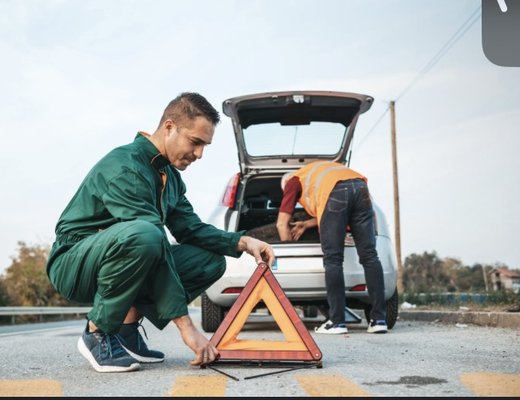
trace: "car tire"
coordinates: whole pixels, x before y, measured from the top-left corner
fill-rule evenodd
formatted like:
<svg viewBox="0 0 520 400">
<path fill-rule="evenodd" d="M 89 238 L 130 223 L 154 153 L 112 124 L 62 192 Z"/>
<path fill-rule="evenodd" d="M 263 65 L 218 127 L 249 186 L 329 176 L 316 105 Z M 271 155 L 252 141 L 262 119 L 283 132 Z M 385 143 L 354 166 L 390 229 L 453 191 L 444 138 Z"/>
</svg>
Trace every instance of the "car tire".
<svg viewBox="0 0 520 400">
<path fill-rule="evenodd" d="M 201 296 L 201 323 L 202 329 L 206 332 L 215 332 L 218 328 L 222 322 L 224 317 L 224 309 L 212 302 L 209 298 L 205 292 Z"/>
<path fill-rule="evenodd" d="M 394 293 L 386 302 L 387 325 L 388 329 L 392 329 L 395 325 L 397 321 L 398 315 L 398 292 L 396 288 Z M 370 314 L 372 306 L 368 304 L 364 306 L 365 317 L 367 321 L 370 321 Z"/>
<path fill-rule="evenodd" d="M 387 324 L 388 329 L 392 329 L 396 323 L 397 322 L 398 314 L 398 293 L 397 288 L 394 293 L 391 297 L 391 298 L 386 301 Z"/>
</svg>

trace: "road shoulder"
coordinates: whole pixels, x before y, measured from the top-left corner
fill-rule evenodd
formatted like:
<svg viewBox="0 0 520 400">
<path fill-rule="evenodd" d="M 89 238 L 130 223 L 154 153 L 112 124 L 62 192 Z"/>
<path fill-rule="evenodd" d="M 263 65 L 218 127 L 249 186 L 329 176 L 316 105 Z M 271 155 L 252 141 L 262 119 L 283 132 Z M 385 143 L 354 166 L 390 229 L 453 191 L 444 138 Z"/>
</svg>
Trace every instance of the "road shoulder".
<svg viewBox="0 0 520 400">
<path fill-rule="evenodd" d="M 483 311 L 443 311 L 421 310 L 399 310 L 399 320 L 408 320 L 432 322 L 437 322 L 455 324 L 470 324 L 489 327 L 509 328 L 516 329 L 520 328 L 520 313 L 516 312 L 497 312 L 493 311 L 489 312 Z"/>
</svg>

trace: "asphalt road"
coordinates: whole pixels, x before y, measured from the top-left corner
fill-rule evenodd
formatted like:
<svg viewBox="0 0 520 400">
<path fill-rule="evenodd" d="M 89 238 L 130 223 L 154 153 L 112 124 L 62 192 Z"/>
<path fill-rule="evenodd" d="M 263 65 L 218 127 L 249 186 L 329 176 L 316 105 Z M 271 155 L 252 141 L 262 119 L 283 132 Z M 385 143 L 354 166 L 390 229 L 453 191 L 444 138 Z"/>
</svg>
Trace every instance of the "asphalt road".
<svg viewBox="0 0 520 400">
<path fill-rule="evenodd" d="M 349 324 L 349 334 L 332 336 L 311 334 L 323 353 L 323 368 L 311 368 L 285 372 L 251 379 L 244 378 L 264 373 L 282 371 L 280 369 L 245 366 L 217 366 L 223 371 L 239 379 L 234 380 L 213 370 L 189 366 L 192 352 L 183 345 L 174 326 L 168 326 L 162 332 L 145 322 L 150 346 L 166 353 L 165 363 L 143 365 L 139 372 L 112 374 L 97 374 L 76 350 L 76 343 L 85 321 L 75 321 L 12 327 L 0 327 L 0 396 L 24 395 L 29 396 L 182 396 L 275 397 L 338 396 L 438 396 L 442 397 L 491 395 L 520 396 L 520 330 L 515 328 L 488 327 L 469 324 L 400 320 L 387 335 L 366 334 L 366 322 Z M 270 316 L 251 316 L 238 339 L 265 340 L 285 340 Z M 310 330 L 319 323 L 317 319 L 304 319 L 306 325 Z M 193 320 L 200 320 L 198 309 L 191 309 Z"/>
</svg>

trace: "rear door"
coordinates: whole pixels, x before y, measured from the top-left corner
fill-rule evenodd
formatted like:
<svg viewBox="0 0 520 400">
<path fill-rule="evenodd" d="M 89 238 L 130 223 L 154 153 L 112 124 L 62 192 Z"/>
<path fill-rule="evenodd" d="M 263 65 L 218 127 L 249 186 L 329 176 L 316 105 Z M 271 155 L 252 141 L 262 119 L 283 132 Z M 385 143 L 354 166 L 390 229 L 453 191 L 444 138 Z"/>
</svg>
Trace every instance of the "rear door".
<svg viewBox="0 0 520 400">
<path fill-rule="evenodd" d="M 307 163 L 318 160 L 327 160 L 345 163 L 359 115 L 370 109 L 374 99 L 366 95 L 342 92 L 316 91 L 287 91 L 255 94 L 231 98 L 223 102 L 223 112 L 232 119 L 239 155 L 240 168 L 242 173 L 261 170 L 287 170 L 296 169 Z"/>
</svg>

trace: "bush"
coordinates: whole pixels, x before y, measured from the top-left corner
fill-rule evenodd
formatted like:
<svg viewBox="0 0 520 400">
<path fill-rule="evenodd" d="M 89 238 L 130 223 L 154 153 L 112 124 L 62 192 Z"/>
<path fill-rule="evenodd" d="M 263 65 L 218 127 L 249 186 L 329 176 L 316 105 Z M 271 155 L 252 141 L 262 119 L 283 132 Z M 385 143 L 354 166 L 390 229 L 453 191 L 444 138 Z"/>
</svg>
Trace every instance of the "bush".
<svg viewBox="0 0 520 400">
<path fill-rule="evenodd" d="M 46 267 L 48 252 L 48 246 L 39 245 L 29 246 L 23 242 L 18 242 L 19 248 L 17 257 L 13 257 L 11 265 L 7 269 L 5 274 L 0 280 L 1 283 L 0 296 L 4 296 L 4 305 L 11 306 L 59 306 L 69 304 L 67 300 L 57 293 L 57 292 L 52 286 L 46 274 Z"/>
</svg>

